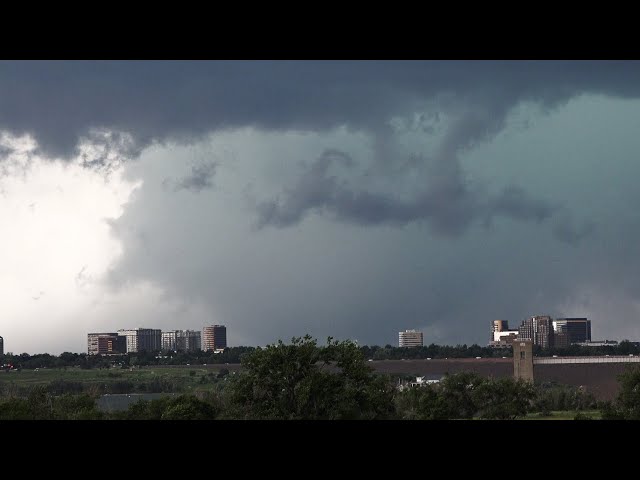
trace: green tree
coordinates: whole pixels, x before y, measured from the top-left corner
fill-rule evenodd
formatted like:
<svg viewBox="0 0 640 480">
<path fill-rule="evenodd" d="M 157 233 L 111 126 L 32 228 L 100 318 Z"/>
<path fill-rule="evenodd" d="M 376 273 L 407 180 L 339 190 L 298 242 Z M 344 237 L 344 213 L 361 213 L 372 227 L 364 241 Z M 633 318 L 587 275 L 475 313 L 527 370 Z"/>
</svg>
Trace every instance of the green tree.
<svg viewBox="0 0 640 480">
<path fill-rule="evenodd" d="M 113 414 L 113 418 L 119 419 L 138 420 L 211 420 L 216 418 L 220 411 L 220 407 L 217 397 L 210 396 L 209 401 L 201 400 L 192 395 L 182 395 L 175 398 L 168 396 L 164 396 L 158 399 L 149 401 L 142 400 L 130 405 L 126 412 Z"/>
<path fill-rule="evenodd" d="M 478 409 L 478 417 L 486 419 L 499 419 L 503 420 L 508 419 L 512 420 L 527 414 L 530 409 L 531 404 L 535 397 L 536 391 L 531 383 L 521 380 L 517 380 L 507 377 L 508 378 L 490 379 L 479 384 L 474 393 L 475 397 L 475 404 Z"/>
<path fill-rule="evenodd" d="M 446 375 L 439 384 L 440 392 L 444 401 L 444 412 L 442 412 L 447 418 L 464 419 L 471 419 L 479 409 L 477 405 L 477 396 L 476 389 L 487 380 L 474 372 L 462 372 L 454 375 Z"/>
<path fill-rule="evenodd" d="M 363 354 L 354 342 L 346 341 L 340 342 L 329 339 L 326 347 L 320 348 L 315 340 L 308 335 L 302 338 L 293 338 L 290 344 L 278 343 L 254 350 L 242 357 L 243 371 L 233 377 L 228 387 L 230 410 L 229 415 L 236 418 L 275 419 L 331 419 L 388 418 L 393 416 L 393 399 L 394 389 L 384 377 L 376 376 L 365 363 Z"/>
<path fill-rule="evenodd" d="M 144 400 L 140 400 L 130 405 L 128 409 L 124 414 L 116 415 L 117 417 L 121 416 L 130 420 L 160 420 L 168 407 L 172 399 L 168 396 L 165 396 L 158 399 L 150 401 Z"/>
<path fill-rule="evenodd" d="M 98 420 L 103 418 L 103 414 L 97 408 L 95 399 L 85 394 L 79 395 L 65 394 L 54 399 L 53 404 L 53 418 L 65 420 Z"/>
<path fill-rule="evenodd" d="M 618 376 L 620 384 L 620 390 L 616 402 L 617 413 L 625 419 L 636 420 L 640 420 L 640 368 L 631 368 Z"/>
<path fill-rule="evenodd" d="M 5 420 L 44 420 L 53 418 L 51 397 L 43 386 L 35 386 L 30 391 L 27 398 L 11 398 L 0 405 L 0 419 Z"/>
<path fill-rule="evenodd" d="M 161 416 L 161 420 L 211 420 L 215 419 L 218 413 L 217 409 L 210 403 L 200 400 L 194 396 L 190 395 L 183 395 L 170 402 Z"/>
<path fill-rule="evenodd" d="M 406 389 L 396 397 L 396 409 L 400 418 L 407 420 L 442 420 L 450 418 L 451 411 L 445 403 L 443 395 L 440 395 L 440 390 L 439 386 L 432 386 L 428 385 L 419 387 L 411 388 Z"/>
</svg>

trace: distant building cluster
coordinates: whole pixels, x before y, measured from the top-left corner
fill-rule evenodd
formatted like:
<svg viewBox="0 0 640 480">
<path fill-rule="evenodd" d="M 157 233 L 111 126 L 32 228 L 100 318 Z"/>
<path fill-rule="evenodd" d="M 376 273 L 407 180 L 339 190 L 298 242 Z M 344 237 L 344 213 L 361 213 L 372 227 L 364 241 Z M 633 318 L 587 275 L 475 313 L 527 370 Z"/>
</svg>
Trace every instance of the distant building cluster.
<svg viewBox="0 0 640 480">
<path fill-rule="evenodd" d="M 509 347 L 517 340 L 531 340 L 532 344 L 545 348 L 555 347 L 563 348 L 573 344 L 591 345 L 591 321 L 586 318 L 559 318 L 555 320 L 546 314 L 525 318 L 518 329 L 509 329 L 507 320 L 494 320 L 491 325 L 491 339 L 489 345 L 493 347 Z"/>
<path fill-rule="evenodd" d="M 423 346 L 423 333 L 415 330 L 406 330 L 403 332 L 399 332 L 399 347 L 419 347 Z"/>
<path fill-rule="evenodd" d="M 221 352 L 227 347 L 226 329 L 224 325 L 205 326 L 202 332 L 195 330 L 178 330 L 162 331 L 158 329 L 139 328 L 129 329 L 121 329 L 114 333 L 90 333 L 87 335 L 88 355 L 101 355 L 134 353 L 144 351 L 195 351 L 199 350 Z M 0 347 L 2 345 L 0 336 Z"/>
</svg>

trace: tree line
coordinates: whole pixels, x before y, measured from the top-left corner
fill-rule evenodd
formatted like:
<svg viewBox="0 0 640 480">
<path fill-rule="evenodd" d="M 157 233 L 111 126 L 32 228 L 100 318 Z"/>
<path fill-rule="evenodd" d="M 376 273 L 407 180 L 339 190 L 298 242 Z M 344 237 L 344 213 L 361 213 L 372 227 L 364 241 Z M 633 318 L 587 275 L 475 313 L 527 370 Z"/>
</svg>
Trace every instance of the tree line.
<svg viewBox="0 0 640 480">
<path fill-rule="evenodd" d="M 41 354 L 0 355 L 0 365 L 12 365 L 16 368 L 52 368 L 75 367 L 86 369 L 111 367 L 115 364 L 124 368 L 135 366 L 171 365 L 236 364 L 240 363 L 243 355 L 255 351 L 256 347 L 239 346 L 226 348 L 222 353 L 205 352 L 201 350 L 193 351 L 164 351 L 141 352 L 118 355 L 89 355 L 85 353 L 75 353 L 65 352 L 59 355 Z M 512 348 L 493 348 L 474 344 L 469 346 L 465 344 L 452 346 L 431 344 L 423 347 L 365 346 L 358 346 L 365 359 L 378 360 L 469 358 L 481 357 L 488 358 L 512 357 Z M 551 348 L 543 349 L 539 346 L 534 346 L 533 353 L 537 356 L 569 356 L 640 355 L 640 345 L 623 339 L 618 345 L 610 345 L 598 347 L 586 347 L 575 344 L 565 348 Z"/>
<path fill-rule="evenodd" d="M 605 418 L 640 419 L 640 369 L 632 369 L 620 376 L 621 390 L 617 400 L 609 403 L 596 403 L 592 395 L 577 388 L 552 384 L 535 385 L 510 378 L 485 378 L 471 372 L 445 375 L 438 384 L 398 389 L 397 378 L 375 373 L 367 363 L 363 349 L 352 342 L 329 339 L 326 345 L 320 346 L 309 336 L 293 339 L 288 345 L 282 341 L 244 353 L 241 372 L 223 376 L 219 389 L 199 395 L 183 395 L 137 402 L 123 412 L 106 413 L 99 410 L 91 392 L 76 393 L 39 386 L 21 395 L 10 394 L 0 401 L 0 419 L 121 419 L 184 420 L 245 419 L 297 420 L 374 420 L 397 419 L 418 420 L 473 419 L 515 419 L 536 413 L 544 415 L 554 410 L 570 410 L 579 411 L 599 408 Z"/>
</svg>

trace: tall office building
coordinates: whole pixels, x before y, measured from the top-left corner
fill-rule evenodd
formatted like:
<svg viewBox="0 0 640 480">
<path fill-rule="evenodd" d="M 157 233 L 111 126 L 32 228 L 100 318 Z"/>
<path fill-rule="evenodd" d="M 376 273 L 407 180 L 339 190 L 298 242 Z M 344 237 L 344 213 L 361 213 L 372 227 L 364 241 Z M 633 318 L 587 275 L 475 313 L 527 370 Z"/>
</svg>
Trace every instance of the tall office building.
<svg viewBox="0 0 640 480">
<path fill-rule="evenodd" d="M 518 339 L 523 340 L 527 339 L 532 341 L 533 345 L 538 345 L 544 348 L 554 347 L 554 332 L 552 320 L 550 316 L 533 316 L 524 320 L 519 328 Z"/>
<path fill-rule="evenodd" d="M 423 333 L 415 330 L 406 330 L 403 332 L 399 332 L 399 347 L 414 347 L 423 346 Z"/>
<path fill-rule="evenodd" d="M 0 355 L 4 355 L 4 350 L 3 337 L 0 336 Z"/>
<path fill-rule="evenodd" d="M 126 338 L 118 335 L 118 333 L 89 333 L 87 337 L 88 345 L 88 355 L 94 355 L 121 354 L 126 353 Z"/>
<path fill-rule="evenodd" d="M 219 350 L 223 350 L 227 347 L 226 326 L 222 325 L 213 325 L 203 327 L 202 342 L 202 350 L 207 351 L 212 350 L 214 351 Z"/>
<path fill-rule="evenodd" d="M 185 351 L 195 351 L 201 349 L 201 332 L 192 330 L 175 330 L 171 331 L 162 332 L 162 350 Z"/>
<path fill-rule="evenodd" d="M 586 318 L 559 318 L 553 322 L 553 325 L 556 335 L 566 335 L 566 344 L 569 345 L 575 343 L 582 343 L 591 341 L 591 321 Z"/>
<path fill-rule="evenodd" d="M 128 353 L 144 351 L 148 352 L 161 350 L 162 346 L 162 333 L 160 329 L 134 328 L 136 329 L 124 329 L 118 330 L 118 335 L 126 337 L 126 352 Z"/>
</svg>

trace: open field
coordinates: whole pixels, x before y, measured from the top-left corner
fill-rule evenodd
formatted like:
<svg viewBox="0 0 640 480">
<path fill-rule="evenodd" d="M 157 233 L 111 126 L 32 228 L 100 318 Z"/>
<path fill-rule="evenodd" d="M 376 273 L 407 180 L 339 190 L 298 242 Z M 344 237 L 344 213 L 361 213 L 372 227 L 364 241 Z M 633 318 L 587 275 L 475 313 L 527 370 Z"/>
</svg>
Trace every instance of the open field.
<svg viewBox="0 0 640 480">
<path fill-rule="evenodd" d="M 0 372 L 0 395 L 5 395 L 9 393 L 25 391 L 31 387 L 38 385 L 46 386 L 53 384 L 66 392 L 93 391 L 97 393 L 122 393 L 168 391 L 189 393 L 199 391 L 207 391 L 213 389 L 216 382 L 222 381 L 216 377 L 222 368 L 234 372 L 239 366 L 232 365 L 219 365 L 205 366 L 160 367 L 156 366 L 127 369 L 92 369 L 88 370 L 79 368 L 22 370 L 18 371 Z"/>
<path fill-rule="evenodd" d="M 99 409 L 103 411 L 117 411 L 125 409 L 133 402 L 145 399 L 159 398 L 161 392 L 174 392 L 172 394 L 206 392 L 219 388 L 228 377 L 218 378 L 219 371 L 226 369 L 231 374 L 240 370 L 239 364 L 225 365 L 211 365 L 153 366 L 122 369 L 101 369 L 85 370 L 78 368 L 23 370 L 15 372 L 0 372 L 0 396 L 25 394 L 34 386 L 41 385 L 56 393 L 92 393 L 99 396 Z M 487 376 L 510 376 L 511 363 L 509 359 L 452 359 L 450 360 L 421 360 L 368 362 L 377 372 L 415 375 L 452 373 L 464 371 L 474 371 Z M 529 414 L 523 420 L 574 420 L 577 414 L 590 419 L 601 419 L 601 413 L 595 409 L 587 411 L 552 411 L 549 415 Z M 590 370 L 579 370 L 578 378 L 582 381 L 589 376 Z M 609 377 L 604 370 L 593 376 L 595 380 Z M 584 369 L 586 365 L 571 365 L 569 373 L 577 374 L 573 369 Z M 557 366 L 545 366 L 558 374 L 567 373 L 562 369 L 556 371 Z M 598 364 L 599 369 L 607 366 Z M 554 378 L 562 380 L 563 376 Z"/>
<path fill-rule="evenodd" d="M 166 391 L 177 391 L 184 392 L 209 390 L 213 388 L 220 370 L 225 369 L 232 373 L 240 370 L 240 364 L 212 364 L 204 365 L 149 366 L 130 369 L 99 369 L 85 370 L 77 368 L 55 369 L 23 370 L 16 372 L 0 372 L 0 394 L 6 394 L 8 388 L 25 387 L 36 385 L 46 385 L 54 381 L 82 383 L 103 393 L 120 393 Z M 466 371 L 473 371 L 483 376 L 502 377 L 509 377 L 513 375 L 513 364 L 510 358 L 466 358 L 462 359 L 406 360 L 384 360 L 367 362 L 377 373 L 435 376 Z M 551 382 L 582 387 L 587 391 L 593 393 L 597 400 L 612 400 L 617 394 L 619 387 L 617 376 L 630 366 L 627 364 L 587 364 L 535 365 L 535 382 Z M 130 386 L 131 392 L 126 389 Z"/>
</svg>

